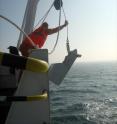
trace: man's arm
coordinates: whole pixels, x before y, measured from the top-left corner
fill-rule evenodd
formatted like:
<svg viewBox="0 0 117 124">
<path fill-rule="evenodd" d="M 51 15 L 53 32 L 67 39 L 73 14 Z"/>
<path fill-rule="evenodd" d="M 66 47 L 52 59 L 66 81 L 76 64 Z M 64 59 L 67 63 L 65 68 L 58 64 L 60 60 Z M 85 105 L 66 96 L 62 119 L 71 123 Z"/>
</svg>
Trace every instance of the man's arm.
<svg viewBox="0 0 117 124">
<path fill-rule="evenodd" d="M 50 35 L 56 33 L 61 30 L 68 25 L 68 21 L 65 21 L 65 24 L 62 25 L 52 29 L 48 29 L 47 31 L 48 35 Z"/>
</svg>

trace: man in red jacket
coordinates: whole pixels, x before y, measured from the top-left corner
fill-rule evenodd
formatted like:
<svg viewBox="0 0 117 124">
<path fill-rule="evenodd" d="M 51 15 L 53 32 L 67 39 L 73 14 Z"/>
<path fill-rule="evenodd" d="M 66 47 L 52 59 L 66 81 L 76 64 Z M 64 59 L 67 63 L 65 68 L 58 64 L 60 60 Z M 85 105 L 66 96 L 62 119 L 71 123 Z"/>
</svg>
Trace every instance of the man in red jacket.
<svg viewBox="0 0 117 124">
<path fill-rule="evenodd" d="M 64 21 L 66 22 L 62 25 L 58 27 L 52 29 L 48 29 L 48 24 L 49 23 L 45 22 L 37 29 L 31 33 L 29 35 L 30 38 L 38 48 L 42 48 L 47 38 L 47 36 L 58 32 L 60 30 L 61 30 L 68 25 L 68 21 Z M 28 56 L 29 55 L 29 51 L 32 49 L 36 49 L 35 48 L 31 43 L 28 38 L 25 38 L 20 46 L 19 50 L 20 50 L 23 56 Z"/>
</svg>

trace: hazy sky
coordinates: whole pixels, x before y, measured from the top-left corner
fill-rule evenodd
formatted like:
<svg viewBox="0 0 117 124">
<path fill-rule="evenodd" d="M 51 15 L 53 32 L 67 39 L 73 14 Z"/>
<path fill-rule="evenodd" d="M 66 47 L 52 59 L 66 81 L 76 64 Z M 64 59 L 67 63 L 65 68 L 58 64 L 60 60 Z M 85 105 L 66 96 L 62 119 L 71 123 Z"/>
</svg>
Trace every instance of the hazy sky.
<svg viewBox="0 0 117 124">
<path fill-rule="evenodd" d="M 71 49 L 78 49 L 79 53 L 83 54 L 82 58 L 81 58 L 76 61 L 82 61 L 86 62 L 91 61 L 108 61 L 117 60 L 117 0 L 63 0 L 66 13 L 69 23 L 69 37 Z M 0 14 L 1 14 L 7 17 L 13 21 L 21 27 L 22 22 L 27 0 L 0 0 Z M 0 19 L 0 50 L 5 51 L 9 45 L 14 45 L 16 46 L 19 34 L 19 31 L 9 24 L 4 21 Z M 65 28 L 62 32 L 61 30 L 59 42 L 56 50 L 54 54 L 50 56 L 50 61 L 53 62 L 63 60 L 63 59 L 66 54 L 66 30 Z M 39 20 L 42 16 L 47 10 L 50 6 L 52 4 L 53 0 L 41 0 L 41 1 L 38 5 L 37 14 L 35 22 L 35 26 Z M 48 17 L 46 20 L 49 24 L 49 27 L 54 27 L 58 25 L 58 11 L 57 11 L 53 8 Z M 52 36 L 49 36 L 47 41 L 44 47 L 49 49 L 49 51 L 52 49 L 56 39 L 56 34 Z M 62 15 L 62 25 L 64 22 L 64 18 Z"/>
</svg>

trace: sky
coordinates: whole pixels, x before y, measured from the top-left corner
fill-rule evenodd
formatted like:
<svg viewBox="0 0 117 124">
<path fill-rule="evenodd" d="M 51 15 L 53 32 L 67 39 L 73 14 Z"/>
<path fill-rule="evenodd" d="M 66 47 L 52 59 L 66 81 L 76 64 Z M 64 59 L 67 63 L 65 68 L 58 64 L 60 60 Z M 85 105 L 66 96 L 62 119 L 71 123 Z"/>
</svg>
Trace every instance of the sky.
<svg viewBox="0 0 117 124">
<path fill-rule="evenodd" d="M 83 54 L 81 58 L 77 59 L 77 62 L 88 62 L 109 61 L 117 61 L 117 0 L 63 0 L 63 4 L 69 24 L 69 38 L 71 50 L 76 49 L 78 50 L 78 53 Z M 0 0 L 0 14 L 1 14 L 7 17 L 13 21 L 19 26 L 21 27 L 22 22 L 26 6 L 27 0 Z M 1 19 L 0 20 L 0 51 L 4 51 L 7 52 L 8 45 L 12 45 L 16 46 L 17 44 L 18 39 L 19 35 L 19 31 L 10 24 Z M 60 36 L 59 41 L 57 47 L 55 51 L 52 55 L 49 56 L 50 60 L 50 62 L 58 62 L 63 61 L 64 57 L 67 55 L 66 48 L 66 28 L 60 32 Z M 38 5 L 35 22 L 35 25 L 49 8 L 53 1 L 54 0 L 40 0 L 40 2 Z M 52 28 L 58 26 L 58 16 L 59 12 L 53 7 L 46 20 L 49 24 L 49 28 Z M 49 36 L 44 46 L 44 48 L 46 48 L 50 51 L 53 47 L 56 40 L 56 34 Z M 65 23 L 64 22 L 64 17 L 62 13 L 62 17 L 61 24 Z"/>
</svg>

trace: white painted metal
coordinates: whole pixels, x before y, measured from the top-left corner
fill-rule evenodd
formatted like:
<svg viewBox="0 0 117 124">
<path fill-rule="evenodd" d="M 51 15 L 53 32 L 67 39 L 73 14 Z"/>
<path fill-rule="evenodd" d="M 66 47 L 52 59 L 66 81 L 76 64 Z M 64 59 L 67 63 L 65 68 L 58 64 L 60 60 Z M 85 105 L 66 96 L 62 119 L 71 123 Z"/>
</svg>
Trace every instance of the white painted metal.
<svg viewBox="0 0 117 124">
<path fill-rule="evenodd" d="M 11 107 L 9 112 L 8 117 L 6 121 L 6 124 L 49 124 L 50 120 L 50 109 L 49 98 L 46 100 L 30 102 L 14 102 Z M 15 95 L 18 96 L 32 95 L 36 95 L 41 93 L 44 91 L 42 90 L 47 90 L 49 93 L 49 86 L 48 73 L 36 73 L 28 71 L 24 71 L 19 85 Z M 38 58 L 43 60 L 48 61 L 48 52 L 47 50 L 43 50 L 39 49 L 41 50 L 33 50 L 31 57 Z"/>
<path fill-rule="evenodd" d="M 72 50 L 74 51 L 70 51 L 68 55 L 67 55 L 62 63 L 56 63 L 50 66 L 49 73 L 49 80 L 58 85 L 61 83 L 69 70 L 78 56 L 77 51 L 78 50 Z"/>
</svg>

